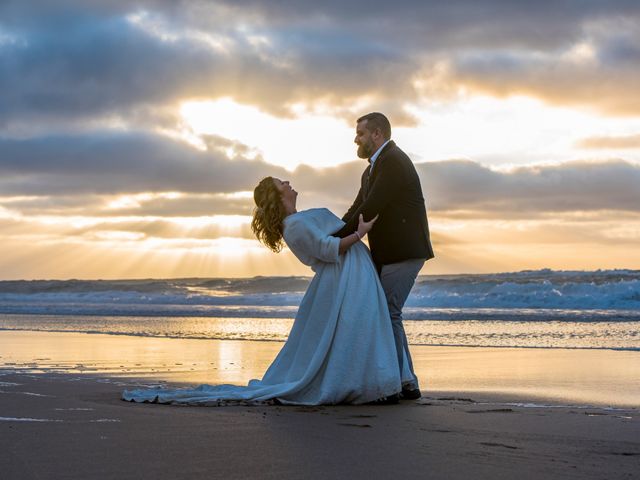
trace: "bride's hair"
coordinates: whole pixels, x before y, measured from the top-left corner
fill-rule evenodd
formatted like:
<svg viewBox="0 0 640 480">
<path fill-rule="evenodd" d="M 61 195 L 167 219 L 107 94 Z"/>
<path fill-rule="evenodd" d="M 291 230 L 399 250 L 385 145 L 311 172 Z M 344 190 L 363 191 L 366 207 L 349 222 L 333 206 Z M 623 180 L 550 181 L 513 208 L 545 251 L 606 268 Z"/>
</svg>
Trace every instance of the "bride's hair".
<svg viewBox="0 0 640 480">
<path fill-rule="evenodd" d="M 256 206 L 254 210 L 251 225 L 251 229 L 258 239 L 270 249 L 275 252 L 281 251 L 283 247 L 283 221 L 286 215 L 280 191 L 276 187 L 273 177 L 270 176 L 262 179 L 254 190 L 254 199 Z"/>
</svg>

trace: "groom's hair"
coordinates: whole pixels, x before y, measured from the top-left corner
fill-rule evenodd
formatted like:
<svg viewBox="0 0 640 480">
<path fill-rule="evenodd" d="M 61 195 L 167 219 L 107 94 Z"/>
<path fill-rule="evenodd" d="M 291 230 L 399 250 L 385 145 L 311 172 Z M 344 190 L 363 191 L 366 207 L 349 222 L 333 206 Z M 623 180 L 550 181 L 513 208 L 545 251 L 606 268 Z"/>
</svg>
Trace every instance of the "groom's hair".
<svg viewBox="0 0 640 480">
<path fill-rule="evenodd" d="M 358 118 L 357 123 L 367 120 L 366 129 L 372 132 L 379 128 L 385 140 L 389 140 L 391 137 L 391 126 L 389 121 L 385 115 L 381 113 L 377 112 L 373 112 Z"/>
</svg>

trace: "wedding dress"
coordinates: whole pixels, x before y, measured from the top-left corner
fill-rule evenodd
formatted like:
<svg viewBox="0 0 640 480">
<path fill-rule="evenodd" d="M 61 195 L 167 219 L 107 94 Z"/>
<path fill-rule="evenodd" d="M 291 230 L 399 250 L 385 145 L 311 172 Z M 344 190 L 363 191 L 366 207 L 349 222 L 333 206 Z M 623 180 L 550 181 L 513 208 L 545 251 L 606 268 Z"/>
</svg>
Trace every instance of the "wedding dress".
<svg viewBox="0 0 640 480">
<path fill-rule="evenodd" d="M 302 300 L 287 341 L 261 380 L 251 380 L 247 386 L 225 385 L 204 385 L 189 389 L 142 389 L 123 392 L 122 398 L 129 401 L 208 405 L 217 405 L 238 403 L 259 403 L 275 399 L 283 404 L 311 405 L 348 403 L 363 404 L 401 391 L 401 381 L 395 345 L 385 297 L 367 247 L 360 241 L 340 256 L 338 251 L 340 239 L 330 235 L 345 224 L 327 209 L 319 208 L 294 213 L 284 219 L 284 241 L 300 262 L 311 267 L 315 274 Z"/>
</svg>

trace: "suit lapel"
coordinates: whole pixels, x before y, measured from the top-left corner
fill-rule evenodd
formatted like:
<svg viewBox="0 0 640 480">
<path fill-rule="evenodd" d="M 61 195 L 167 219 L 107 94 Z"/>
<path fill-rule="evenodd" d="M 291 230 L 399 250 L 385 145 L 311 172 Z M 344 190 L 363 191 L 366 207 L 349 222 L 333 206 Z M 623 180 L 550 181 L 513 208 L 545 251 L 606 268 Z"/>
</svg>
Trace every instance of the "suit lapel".
<svg viewBox="0 0 640 480">
<path fill-rule="evenodd" d="M 378 156 L 376 160 L 369 176 L 369 184 L 373 181 L 379 170 L 379 166 L 384 160 L 385 155 L 391 148 L 396 145 L 392 139 L 382 150 Z"/>
<path fill-rule="evenodd" d="M 369 167 L 367 167 L 363 173 L 361 179 L 361 187 L 363 198 L 364 199 L 368 196 L 369 190 L 370 175 L 369 171 Z"/>
<path fill-rule="evenodd" d="M 361 181 L 361 185 L 363 193 L 363 199 L 367 197 L 370 191 L 372 185 L 379 170 L 379 165 L 384 159 L 385 154 L 396 144 L 392 141 L 389 141 L 382 150 L 375 161 L 372 170 L 369 165 L 363 173 Z"/>
</svg>

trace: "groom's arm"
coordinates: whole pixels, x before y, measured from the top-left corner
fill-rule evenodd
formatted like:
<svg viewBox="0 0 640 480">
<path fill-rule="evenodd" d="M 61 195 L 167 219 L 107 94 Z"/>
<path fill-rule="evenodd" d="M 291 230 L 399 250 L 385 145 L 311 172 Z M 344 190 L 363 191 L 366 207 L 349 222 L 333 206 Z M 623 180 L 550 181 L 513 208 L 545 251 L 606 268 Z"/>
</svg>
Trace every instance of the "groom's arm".
<svg viewBox="0 0 640 480">
<path fill-rule="evenodd" d="M 403 176 L 400 169 L 395 165 L 394 159 L 388 158 L 384 164 L 380 165 L 381 169 L 375 181 L 367 198 L 363 201 L 352 211 L 347 212 L 350 216 L 345 215 L 343 219 L 346 223 L 340 230 L 332 235 L 342 237 L 352 234 L 357 228 L 360 214 L 362 214 L 365 221 L 369 221 L 385 209 L 385 208 L 401 190 L 403 181 Z M 355 201 L 352 208 L 356 205 Z"/>
<path fill-rule="evenodd" d="M 346 226 L 352 224 L 350 221 L 353 217 L 354 213 L 359 210 L 360 206 L 362 203 L 362 187 L 358 193 L 352 205 L 344 215 L 341 219 L 345 222 L 345 226 L 336 232 L 332 234 L 335 237 L 343 238 L 353 233 L 357 227 L 358 223 L 355 223 L 355 228 L 347 229 Z"/>
<path fill-rule="evenodd" d="M 346 222 L 347 222 L 352 218 L 353 214 L 357 211 L 360 206 L 362 202 L 363 193 L 362 192 L 362 187 L 358 192 L 356 198 L 351 206 L 345 214 L 343 215 L 342 220 Z"/>
<path fill-rule="evenodd" d="M 358 211 L 362 203 L 363 199 L 363 190 L 361 186 L 352 205 L 343 216 L 342 219 L 346 224 L 351 224 L 350 220 L 354 217 L 354 213 Z M 356 217 L 355 227 L 349 230 L 343 227 L 332 235 L 336 237 L 343 238 L 347 236 L 352 234 L 357 228 L 358 224 L 357 217 Z M 367 174 L 367 170 L 362 174 L 361 181 L 361 185 L 363 184 L 365 175 Z"/>
</svg>

